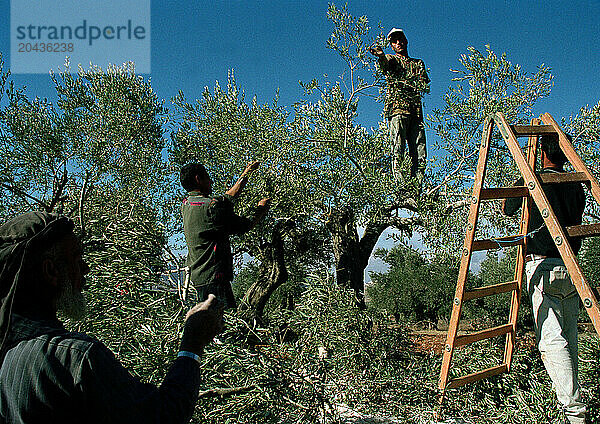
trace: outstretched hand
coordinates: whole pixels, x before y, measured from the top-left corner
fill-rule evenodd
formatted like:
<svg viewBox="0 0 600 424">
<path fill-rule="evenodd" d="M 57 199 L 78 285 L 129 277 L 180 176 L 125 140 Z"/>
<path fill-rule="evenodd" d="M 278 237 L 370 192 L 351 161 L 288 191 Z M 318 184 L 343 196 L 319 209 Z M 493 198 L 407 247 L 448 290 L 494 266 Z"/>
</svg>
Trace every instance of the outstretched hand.
<svg viewBox="0 0 600 424">
<path fill-rule="evenodd" d="M 255 161 L 248 163 L 242 174 L 242 176 L 248 176 L 257 169 L 260 165 L 260 161 Z"/>
<path fill-rule="evenodd" d="M 211 293 L 206 300 L 196 305 L 187 312 L 182 339 L 181 341 L 180 350 L 192 352 L 200 355 L 207 344 L 218 334 L 223 330 L 223 318 L 224 304 Z"/>
<path fill-rule="evenodd" d="M 382 47 L 375 45 L 373 45 L 369 47 L 369 52 L 373 55 L 378 57 L 383 55 L 384 53 Z"/>
</svg>

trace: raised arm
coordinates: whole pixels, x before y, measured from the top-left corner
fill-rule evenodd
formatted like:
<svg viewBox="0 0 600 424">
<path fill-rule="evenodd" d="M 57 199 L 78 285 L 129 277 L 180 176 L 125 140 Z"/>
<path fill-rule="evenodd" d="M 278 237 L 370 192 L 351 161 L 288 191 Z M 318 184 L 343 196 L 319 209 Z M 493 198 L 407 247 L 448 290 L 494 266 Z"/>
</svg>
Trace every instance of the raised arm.
<svg viewBox="0 0 600 424">
<path fill-rule="evenodd" d="M 238 197 L 245 186 L 248 180 L 249 175 L 253 172 L 259 167 L 260 163 L 259 161 L 253 161 L 246 166 L 240 177 L 237 181 L 226 193 L 228 195 L 234 198 Z"/>
</svg>

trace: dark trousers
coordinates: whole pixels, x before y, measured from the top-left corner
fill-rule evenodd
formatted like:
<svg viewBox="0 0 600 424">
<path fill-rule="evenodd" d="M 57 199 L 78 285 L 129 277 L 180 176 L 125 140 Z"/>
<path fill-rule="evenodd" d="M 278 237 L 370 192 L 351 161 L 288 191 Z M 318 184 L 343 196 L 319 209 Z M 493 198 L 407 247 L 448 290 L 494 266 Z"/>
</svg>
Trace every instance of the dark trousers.
<svg viewBox="0 0 600 424">
<path fill-rule="evenodd" d="M 425 132 L 422 118 L 416 114 L 399 114 L 389 117 L 389 136 L 392 147 L 392 156 L 393 160 L 392 167 L 394 177 L 399 180 L 399 176 L 402 162 L 404 158 L 405 145 L 408 145 L 408 151 L 411 161 L 411 177 L 415 177 L 419 180 L 419 184 L 422 182 L 426 166 L 426 160 L 427 154 Z"/>
</svg>

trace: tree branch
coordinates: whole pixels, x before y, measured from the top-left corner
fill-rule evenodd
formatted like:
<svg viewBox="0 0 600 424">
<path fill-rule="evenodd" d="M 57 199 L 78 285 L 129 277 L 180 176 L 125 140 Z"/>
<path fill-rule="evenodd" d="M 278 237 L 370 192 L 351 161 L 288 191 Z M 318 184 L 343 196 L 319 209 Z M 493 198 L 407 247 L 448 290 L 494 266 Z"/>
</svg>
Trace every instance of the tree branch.
<svg viewBox="0 0 600 424">
<path fill-rule="evenodd" d="M 91 171 L 87 170 L 80 194 L 78 204 L 78 211 L 80 223 L 82 238 L 85 237 L 86 231 L 84 219 L 83 215 L 84 209 L 84 205 L 88 192 L 88 187 L 89 179 L 91 175 Z"/>
<path fill-rule="evenodd" d="M 389 225 L 387 221 L 372 220 L 368 222 L 363 235 L 359 242 L 359 247 L 361 254 L 361 259 L 365 259 L 367 262 L 379 238 L 383 232 Z"/>
<path fill-rule="evenodd" d="M 63 196 L 63 192 L 66 185 L 68 181 L 68 173 L 66 167 L 66 163 L 63 172 L 59 181 L 55 174 L 54 176 L 53 191 L 53 195 L 50 204 L 48 205 L 47 212 L 52 212 L 58 203 L 63 201 L 67 199 L 67 196 Z"/>
<path fill-rule="evenodd" d="M 13 186 L 4 183 L 0 183 L 0 187 L 1 186 L 19 196 L 23 197 L 23 198 L 32 200 L 41 206 L 47 211 L 49 207 L 50 206 L 41 200 Z"/>
<path fill-rule="evenodd" d="M 393 226 L 401 231 L 404 231 L 408 233 L 413 231 L 412 230 L 415 225 L 423 225 L 424 223 L 421 217 L 389 217 L 388 220 L 389 226 Z"/>
<path fill-rule="evenodd" d="M 470 199 L 461 199 L 461 200 L 451 203 L 447 204 L 445 210 L 446 214 L 460 208 L 467 206 L 470 202 Z"/>
</svg>

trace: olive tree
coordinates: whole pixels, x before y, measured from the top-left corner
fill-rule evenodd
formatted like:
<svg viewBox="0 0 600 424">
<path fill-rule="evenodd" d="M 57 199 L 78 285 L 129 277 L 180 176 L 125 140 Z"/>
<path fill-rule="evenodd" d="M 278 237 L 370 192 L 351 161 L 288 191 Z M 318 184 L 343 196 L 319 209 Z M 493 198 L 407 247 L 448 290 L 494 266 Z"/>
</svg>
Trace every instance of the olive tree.
<svg viewBox="0 0 600 424">
<path fill-rule="evenodd" d="M 307 97 L 295 106 L 294 133 L 301 134 L 299 147 L 303 151 L 312 173 L 310 190 L 314 195 L 320 218 L 330 233 L 335 263 L 337 283 L 353 289 L 361 303 L 365 268 L 379 237 L 386 228 L 394 226 L 408 235 L 422 222 L 418 212 L 420 199 L 416 197 L 417 187 L 409 175 L 407 162 L 398 181 L 391 173 L 391 147 L 387 145 L 387 135 L 383 124 L 369 130 L 356 123 L 359 102 L 364 96 L 377 97 L 383 79 L 368 51 L 368 47 L 381 38 L 381 34 L 371 38 L 367 16 L 353 17 L 346 7 L 340 9 L 330 3 L 327 16 L 333 26 L 333 30 L 326 46 L 338 54 L 344 65 L 344 73 L 336 80 L 316 80 L 302 84 Z M 358 226 L 364 227 L 363 235 L 359 236 Z"/>
<path fill-rule="evenodd" d="M 99 337 L 117 353 L 130 352 L 126 360 L 137 371 L 145 361 L 156 364 L 155 372 L 165 360 L 165 355 L 155 355 L 175 343 L 176 333 L 164 331 L 172 321 L 164 317 L 176 314 L 179 308 L 175 293 L 151 291 L 161 283 L 160 274 L 165 266 L 162 255 L 168 237 L 161 217 L 165 214 L 166 164 L 163 158 L 164 141 L 162 126 L 167 113 L 148 81 L 136 75 L 132 63 L 120 67 L 80 69 L 72 75 L 69 69 L 51 76 L 57 95 L 56 102 L 28 97 L 25 89 L 14 87 L 7 72 L 2 76 L 3 90 L 7 97 L 0 112 L 0 185 L 0 209 L 3 220 L 21 212 L 40 209 L 64 214 L 72 218 L 83 241 L 86 258 L 91 268 L 87 293 L 91 318 L 78 323 L 68 323 L 71 328 L 83 329 Z M 164 319 L 149 318 L 147 313 L 151 308 Z M 148 331 L 139 331 L 145 325 Z"/>
<path fill-rule="evenodd" d="M 247 289 L 240 306 L 249 309 L 256 317 L 261 318 L 266 304 L 273 292 L 288 280 L 290 268 L 301 275 L 313 267 L 321 265 L 327 266 L 328 258 L 322 247 L 325 242 L 318 224 L 314 217 L 314 196 L 310 189 L 309 180 L 313 175 L 298 145 L 299 141 L 287 124 L 288 112 L 277 104 L 277 98 L 270 104 L 259 105 L 255 97 L 249 102 L 230 73 L 226 89 L 217 84 L 212 91 L 207 88 L 195 102 L 189 103 L 181 92 L 174 100 L 177 122 L 172 134 L 173 144 L 170 157 L 177 168 L 190 161 L 202 162 L 214 181 L 214 191 L 218 194 L 223 192 L 233 184 L 249 161 L 260 160 L 261 166 L 246 185 L 235 211 L 242 216 L 250 216 L 259 198 L 268 197 L 272 200 L 269 216 L 248 234 L 233 239 L 233 248 L 238 257 L 244 252 L 259 261 L 256 281 Z"/>
</svg>

